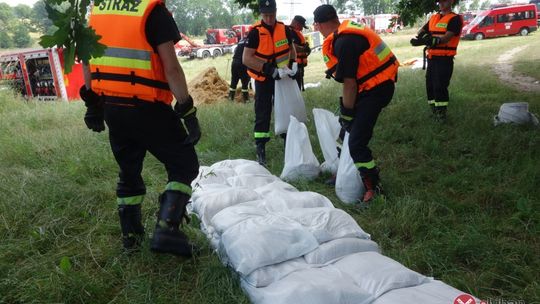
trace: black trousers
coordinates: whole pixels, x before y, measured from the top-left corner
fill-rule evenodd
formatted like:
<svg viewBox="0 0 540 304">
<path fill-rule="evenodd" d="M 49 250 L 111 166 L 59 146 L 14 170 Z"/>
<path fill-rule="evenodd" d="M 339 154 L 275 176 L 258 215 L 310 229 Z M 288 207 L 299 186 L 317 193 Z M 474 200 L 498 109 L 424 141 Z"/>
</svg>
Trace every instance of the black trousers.
<svg viewBox="0 0 540 304">
<path fill-rule="evenodd" d="M 373 134 L 373 130 L 381 110 L 388 105 L 392 98 L 395 90 L 395 85 L 393 81 L 387 81 L 368 91 L 362 92 L 357 95 L 355 107 L 355 116 L 349 138 L 348 142 L 351 156 L 355 164 L 363 163 L 367 163 L 373 160 L 372 152 L 368 146 Z"/>
<path fill-rule="evenodd" d="M 454 63 L 454 58 L 450 56 L 435 56 L 430 59 L 428 58 L 428 63 L 426 73 L 426 88 L 428 101 L 443 102 L 442 106 L 449 101 L 449 95 L 448 88 L 452 76 Z"/>
<path fill-rule="evenodd" d="M 111 148 L 120 170 L 116 193 L 119 198 L 146 194 L 144 182 L 141 175 L 144 160 L 147 151 L 156 157 L 165 167 L 168 177 L 168 182 L 179 182 L 189 186 L 198 173 L 199 165 L 197 156 L 193 145 L 183 143 L 187 135 L 180 118 L 171 107 L 162 103 L 152 103 L 130 99 L 105 97 L 105 120 L 109 129 L 109 136 Z"/>
<path fill-rule="evenodd" d="M 231 79 L 230 88 L 236 90 L 237 85 L 239 81 L 241 81 L 242 89 L 243 91 L 247 91 L 250 79 L 249 75 L 247 73 L 247 68 L 241 63 L 235 62 L 233 61 L 231 68 Z"/>
<path fill-rule="evenodd" d="M 270 125 L 272 109 L 273 105 L 273 101 L 275 82 L 273 79 L 267 79 L 263 81 L 255 81 L 255 101 L 254 106 L 255 112 L 255 116 L 254 135 L 256 143 L 267 143 L 270 139 Z"/>
<path fill-rule="evenodd" d="M 304 88 L 304 66 L 302 65 L 298 65 L 298 70 L 296 74 L 296 80 L 300 90 L 302 91 L 306 90 Z"/>
</svg>

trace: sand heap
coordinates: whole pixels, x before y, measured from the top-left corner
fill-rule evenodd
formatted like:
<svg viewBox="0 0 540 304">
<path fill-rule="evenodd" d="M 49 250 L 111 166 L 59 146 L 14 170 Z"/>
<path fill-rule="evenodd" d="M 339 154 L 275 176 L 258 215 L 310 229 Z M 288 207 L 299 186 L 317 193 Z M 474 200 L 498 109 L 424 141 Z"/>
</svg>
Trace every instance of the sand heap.
<svg viewBox="0 0 540 304">
<path fill-rule="evenodd" d="M 229 84 L 223 79 L 219 75 L 215 67 L 209 67 L 202 72 L 188 83 L 188 87 L 190 94 L 193 98 L 195 105 L 202 104 L 211 104 L 226 100 L 228 93 Z"/>
</svg>

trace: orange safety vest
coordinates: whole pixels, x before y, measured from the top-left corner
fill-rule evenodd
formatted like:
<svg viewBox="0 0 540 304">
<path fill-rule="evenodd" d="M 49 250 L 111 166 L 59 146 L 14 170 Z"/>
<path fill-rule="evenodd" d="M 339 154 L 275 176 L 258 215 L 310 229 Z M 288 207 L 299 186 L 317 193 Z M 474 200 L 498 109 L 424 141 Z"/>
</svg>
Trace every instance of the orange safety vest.
<svg viewBox="0 0 540 304">
<path fill-rule="evenodd" d="M 153 8 L 157 5 L 164 5 L 163 0 L 138 0 L 131 4 L 113 0 L 107 0 L 92 8 L 90 20 L 90 26 L 95 30 L 96 34 L 102 36 L 99 42 L 107 46 L 104 56 L 90 59 L 90 67 L 92 78 L 92 88 L 96 93 L 108 96 L 135 98 L 150 102 L 162 102 L 166 104 L 171 104 L 173 97 L 168 84 L 160 58 L 146 39 L 145 30 L 146 21 Z"/>
<path fill-rule="evenodd" d="M 433 36 L 437 36 L 441 37 L 445 35 L 447 31 L 448 22 L 455 16 L 461 16 L 454 13 L 450 13 L 444 16 L 438 13 L 430 18 L 428 25 L 428 30 Z M 432 58 L 432 56 L 455 56 L 457 53 L 457 47 L 459 43 L 460 37 L 460 33 L 456 33 L 450 40 L 450 41 L 444 44 L 440 44 L 428 48 L 428 58 Z"/>
<path fill-rule="evenodd" d="M 307 66 L 308 61 L 307 60 L 308 54 L 304 51 L 297 48 L 296 51 L 296 62 L 304 66 Z M 305 38 L 301 31 L 296 30 L 291 27 L 295 32 L 300 39 L 300 46 L 303 47 L 305 46 L 306 42 Z"/>
<path fill-rule="evenodd" d="M 356 76 L 358 87 L 358 92 L 369 90 L 378 85 L 388 80 L 396 81 L 396 79 L 399 63 L 397 59 L 390 49 L 375 32 L 361 24 L 346 19 L 339 27 L 337 31 L 326 37 L 323 43 L 323 58 L 328 69 L 326 72 L 328 78 L 335 76 L 335 72 L 338 63 L 338 59 L 333 52 L 333 44 L 339 35 L 346 34 L 350 34 L 359 35 L 367 39 L 370 47 L 358 58 L 359 64 Z"/>
<path fill-rule="evenodd" d="M 253 25 L 253 29 L 257 29 L 259 34 L 259 44 L 254 55 L 265 62 L 276 62 L 278 68 L 284 67 L 288 64 L 290 53 L 289 45 L 286 33 L 286 26 L 281 22 L 276 21 L 275 27 L 272 34 L 264 27 L 260 21 Z M 267 78 L 261 71 L 257 71 L 248 67 L 248 73 L 250 77 L 258 81 L 263 81 Z"/>
</svg>

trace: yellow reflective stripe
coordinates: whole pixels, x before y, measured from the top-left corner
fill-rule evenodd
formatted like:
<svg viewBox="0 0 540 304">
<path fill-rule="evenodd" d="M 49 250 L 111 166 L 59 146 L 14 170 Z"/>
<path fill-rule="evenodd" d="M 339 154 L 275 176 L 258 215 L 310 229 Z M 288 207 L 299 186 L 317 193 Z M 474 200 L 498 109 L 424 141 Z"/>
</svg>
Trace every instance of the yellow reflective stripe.
<svg viewBox="0 0 540 304">
<path fill-rule="evenodd" d="M 376 165 L 374 161 L 375 160 L 371 160 L 371 161 L 363 163 L 364 162 L 361 162 L 355 163 L 355 167 L 358 168 L 362 168 L 373 169 Z"/>
<path fill-rule="evenodd" d="M 388 56 L 391 52 L 390 48 L 383 42 L 381 42 L 374 50 L 379 60 L 382 61 Z"/>
<path fill-rule="evenodd" d="M 275 47 L 278 48 L 288 43 L 288 40 L 287 39 L 283 39 L 275 42 Z"/>
<path fill-rule="evenodd" d="M 442 23 L 440 22 L 436 24 L 435 27 L 440 28 L 447 28 L 447 23 Z"/>
<path fill-rule="evenodd" d="M 430 105 L 432 105 L 436 102 L 432 100 L 428 100 L 428 104 Z"/>
<path fill-rule="evenodd" d="M 364 29 L 364 25 L 357 23 L 353 21 L 349 21 L 349 24 L 348 22 L 347 27 L 363 30 Z"/>
<path fill-rule="evenodd" d="M 117 197 L 117 204 L 120 205 L 137 205 L 142 203 L 144 199 L 144 195 L 136 195 L 138 196 L 124 197 Z"/>
<path fill-rule="evenodd" d="M 136 0 L 132 3 L 128 3 L 122 0 L 103 0 L 98 6 L 94 6 L 92 10 L 92 15 L 114 15 L 129 16 L 142 17 L 148 4 L 149 4 L 150 0 Z"/>
<path fill-rule="evenodd" d="M 99 65 L 115 67 L 126 68 L 134 68 L 147 70 L 151 70 L 151 61 L 147 60 L 120 58 L 104 56 L 97 58 L 93 58 L 89 61 L 93 65 Z"/>
<path fill-rule="evenodd" d="M 174 181 L 170 181 L 166 186 L 166 190 L 179 191 L 188 195 L 191 196 L 192 192 L 192 190 L 190 186 L 183 183 L 178 182 Z"/>
<path fill-rule="evenodd" d="M 241 92 L 246 93 L 244 92 L 248 92 L 248 89 L 242 89 Z"/>
<path fill-rule="evenodd" d="M 271 137 L 271 133 L 269 132 L 254 132 L 254 138 L 269 138 Z"/>
<path fill-rule="evenodd" d="M 230 93 L 231 92 L 235 92 L 237 90 L 233 88 L 229 88 Z"/>
<path fill-rule="evenodd" d="M 276 58 L 276 63 L 279 68 L 281 68 L 287 65 L 289 60 L 289 57 L 287 53 L 286 55 L 285 55 L 281 57 Z"/>
<path fill-rule="evenodd" d="M 448 101 L 435 101 L 433 102 L 434 106 L 439 107 L 444 107 L 448 106 Z"/>
</svg>

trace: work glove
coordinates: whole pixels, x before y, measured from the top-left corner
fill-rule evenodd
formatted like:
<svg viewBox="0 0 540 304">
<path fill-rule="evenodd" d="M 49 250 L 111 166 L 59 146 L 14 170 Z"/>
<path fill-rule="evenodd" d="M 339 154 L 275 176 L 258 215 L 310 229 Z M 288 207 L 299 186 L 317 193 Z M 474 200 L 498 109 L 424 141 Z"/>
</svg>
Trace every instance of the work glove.
<svg viewBox="0 0 540 304">
<path fill-rule="evenodd" d="M 355 113 L 354 109 L 349 109 L 344 107 L 343 103 L 343 99 L 344 98 L 340 97 L 340 113 L 339 122 L 342 128 L 348 132 L 350 133 L 354 119 Z"/>
<path fill-rule="evenodd" d="M 189 94 L 188 97 L 183 103 L 177 102 L 173 108 L 183 121 L 188 133 L 188 135 L 184 142 L 185 144 L 189 144 L 196 145 L 200 139 L 201 135 L 201 132 L 198 120 L 196 116 L 197 109 L 194 107 L 192 98 Z"/>
<path fill-rule="evenodd" d="M 304 48 L 304 50 L 308 57 L 311 53 L 311 48 L 310 48 L 308 43 L 305 43 Z"/>
<path fill-rule="evenodd" d="M 279 80 L 282 78 L 280 78 L 278 69 L 275 63 L 271 62 L 267 62 L 263 64 L 263 67 L 262 71 L 266 76 L 275 80 Z"/>
<path fill-rule="evenodd" d="M 290 78 L 295 79 L 296 79 L 298 68 L 298 63 L 294 60 L 290 59 L 292 60 L 289 60 L 288 69 L 289 67 L 290 71 L 288 74 Z"/>
<path fill-rule="evenodd" d="M 87 127 L 91 130 L 95 132 L 101 132 L 105 130 L 104 117 L 104 111 L 103 102 L 100 98 L 94 91 L 87 89 L 85 85 L 82 85 L 79 91 L 79 95 L 84 102 L 87 110 L 84 116 L 84 121 Z"/>
</svg>

